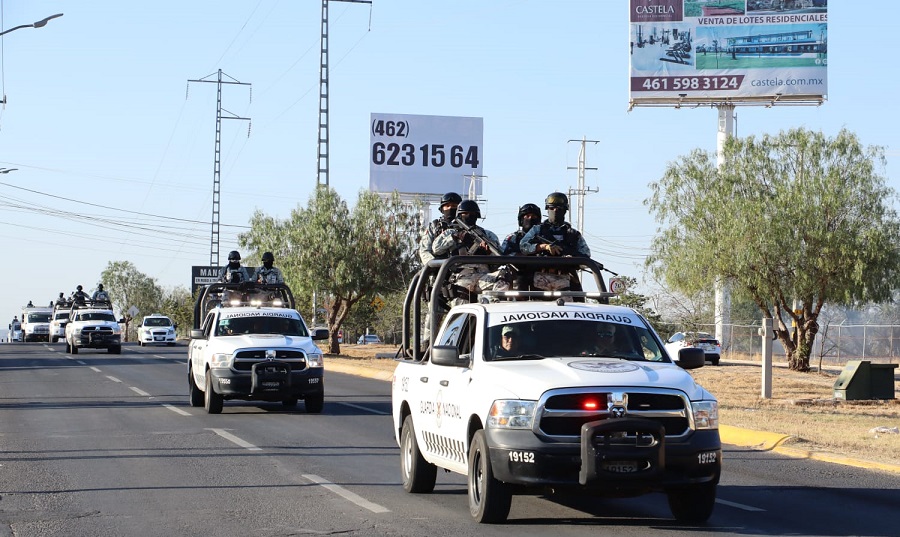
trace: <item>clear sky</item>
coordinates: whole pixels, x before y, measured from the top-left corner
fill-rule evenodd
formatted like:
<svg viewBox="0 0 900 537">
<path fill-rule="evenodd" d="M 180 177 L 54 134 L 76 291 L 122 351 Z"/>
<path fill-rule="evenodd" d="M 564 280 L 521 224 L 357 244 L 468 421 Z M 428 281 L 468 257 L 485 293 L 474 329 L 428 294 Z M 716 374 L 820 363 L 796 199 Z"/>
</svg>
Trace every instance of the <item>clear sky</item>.
<svg viewBox="0 0 900 537">
<path fill-rule="evenodd" d="M 2 36 L 2 89 L 7 101 L 0 112 L 0 167 L 18 169 L 0 177 L 0 231 L 12 283 L 6 291 L 3 308 L 9 319 L 29 300 L 42 305 L 79 284 L 92 290 L 109 261 L 127 260 L 165 286 L 190 286 L 190 266 L 209 263 L 215 131 L 216 84 L 187 83 L 220 70 L 253 88 L 225 87 L 222 106 L 236 116 L 252 118 L 249 138 L 247 121 L 222 121 L 221 261 L 256 209 L 283 218 L 298 204 L 305 205 L 315 187 L 321 2 L 314 0 L 159 0 L 155 2 L 32 0 L 0 0 L 4 30 L 64 12 L 41 29 L 23 28 Z M 642 203 L 667 163 L 695 148 L 716 150 L 717 111 L 713 108 L 628 110 L 628 2 L 603 0 L 456 0 L 450 1 L 374 0 L 373 6 L 335 1 L 330 4 L 330 184 L 351 204 L 368 184 L 369 117 L 372 112 L 484 118 L 484 226 L 502 237 L 515 228 L 516 207 L 577 186 L 578 139 L 600 140 L 587 148 L 587 186 L 599 191 L 586 195 L 584 233 L 595 257 L 614 271 L 639 278 L 656 225 Z M 737 109 L 738 136 L 803 127 L 835 135 L 843 126 L 857 133 L 865 144 L 887 146 L 887 177 L 894 188 L 900 187 L 900 111 L 896 99 L 900 79 L 894 71 L 900 2 L 833 3 L 829 11 L 829 96 L 822 107 L 746 107 Z"/>
</svg>

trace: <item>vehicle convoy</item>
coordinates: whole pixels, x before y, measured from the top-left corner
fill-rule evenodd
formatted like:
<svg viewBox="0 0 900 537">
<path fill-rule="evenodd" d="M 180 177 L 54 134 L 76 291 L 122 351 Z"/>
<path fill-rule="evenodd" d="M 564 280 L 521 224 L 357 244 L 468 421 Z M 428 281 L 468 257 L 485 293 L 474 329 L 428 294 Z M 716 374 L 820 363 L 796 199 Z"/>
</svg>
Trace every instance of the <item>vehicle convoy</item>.
<svg viewBox="0 0 900 537">
<path fill-rule="evenodd" d="M 77 354 L 80 349 L 106 349 L 109 354 L 121 354 L 121 331 L 120 324 L 125 320 L 117 320 L 111 306 L 108 301 L 94 301 L 89 299 L 82 302 L 75 302 L 71 305 L 69 320 L 65 326 L 66 353 Z"/>
<path fill-rule="evenodd" d="M 177 325 L 168 317 L 159 313 L 155 313 L 143 318 L 137 330 L 139 346 L 155 344 L 164 344 L 170 346 L 176 345 L 176 331 Z"/>
<path fill-rule="evenodd" d="M 14 342 L 22 342 L 23 340 L 22 336 L 21 321 L 15 320 L 9 324 L 8 330 L 8 334 L 7 339 L 9 343 Z"/>
<path fill-rule="evenodd" d="M 312 340 L 328 339 L 328 329 L 310 330 L 294 306 L 293 294 L 285 284 L 215 283 L 207 286 L 199 293 L 194 310 L 194 323 L 188 353 L 188 384 L 191 406 L 204 408 L 211 414 L 222 413 L 224 400 L 239 399 L 255 401 L 281 402 L 287 408 L 294 408 L 300 399 L 304 400 L 305 410 L 310 413 L 321 413 L 324 403 L 324 380 L 323 353 Z"/>
<path fill-rule="evenodd" d="M 71 309 L 71 305 L 65 304 L 67 305 L 58 305 L 53 308 L 50 324 L 50 343 L 56 343 L 61 339 L 65 339 L 65 327 L 68 322 Z"/>
<path fill-rule="evenodd" d="M 468 501 L 471 514 L 479 523 L 505 522 L 514 495 L 569 491 L 600 496 L 633 496 L 653 492 L 665 492 L 673 516 L 682 523 L 704 522 L 712 513 L 722 464 L 717 401 L 684 370 L 703 366 L 703 351 L 696 348 L 682 349 L 676 365 L 667 353 L 659 336 L 642 315 L 631 308 L 610 305 L 599 262 L 586 258 L 460 256 L 430 261 L 411 282 L 404 304 L 402 346 L 392 385 L 393 432 L 401 450 L 401 480 L 407 493 L 432 492 L 438 467 L 468 476 Z M 566 291 L 482 291 L 480 302 L 457 305 L 446 311 L 442 295 L 449 276 L 462 265 L 474 263 L 495 267 L 506 262 L 523 274 L 541 272 L 593 274 L 598 292 Z M 424 318 L 429 318 L 430 332 L 421 330 Z M 434 334 L 433 345 L 423 339 L 423 333 Z"/>
<path fill-rule="evenodd" d="M 21 324 L 24 342 L 39 341 L 49 341 L 50 327 L 50 323 L 53 309 L 48 307 L 25 307 L 22 311 Z"/>
</svg>

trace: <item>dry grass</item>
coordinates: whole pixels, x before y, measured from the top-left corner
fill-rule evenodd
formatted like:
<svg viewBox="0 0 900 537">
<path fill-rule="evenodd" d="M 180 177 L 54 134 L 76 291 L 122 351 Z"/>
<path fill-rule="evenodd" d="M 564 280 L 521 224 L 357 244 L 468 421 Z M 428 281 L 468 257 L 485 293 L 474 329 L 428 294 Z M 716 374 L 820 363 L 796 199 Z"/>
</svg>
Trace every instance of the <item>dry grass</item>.
<svg viewBox="0 0 900 537">
<path fill-rule="evenodd" d="M 690 372 L 697 381 L 719 399 L 720 423 L 738 427 L 792 435 L 791 446 L 813 451 L 825 451 L 887 463 L 900 464 L 900 434 L 877 434 L 869 431 L 879 427 L 900 427 L 900 400 L 878 401 L 837 401 L 833 399 L 833 386 L 840 370 L 829 370 L 819 373 L 799 373 L 777 366 L 773 368 L 771 400 L 761 398 L 761 369 L 758 363 L 723 363 L 720 367 L 708 366 Z M 396 364 L 392 359 L 374 358 L 375 354 L 393 355 L 398 348 L 388 345 L 343 345 L 339 356 L 329 355 L 325 360 L 337 360 L 384 370 L 393 370 Z M 895 382 L 896 389 L 900 391 L 900 382 Z"/>
</svg>

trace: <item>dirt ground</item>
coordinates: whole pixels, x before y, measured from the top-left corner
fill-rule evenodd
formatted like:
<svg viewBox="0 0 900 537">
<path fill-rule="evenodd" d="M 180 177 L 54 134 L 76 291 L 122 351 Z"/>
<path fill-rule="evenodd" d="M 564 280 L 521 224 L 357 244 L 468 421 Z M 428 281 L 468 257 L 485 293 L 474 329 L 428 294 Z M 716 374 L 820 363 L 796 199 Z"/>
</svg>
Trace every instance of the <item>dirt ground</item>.
<svg viewBox="0 0 900 537">
<path fill-rule="evenodd" d="M 900 464 L 900 434 L 891 432 L 900 426 L 900 400 L 872 401 L 842 401 L 834 399 L 834 384 L 840 369 L 808 373 L 793 372 L 777 364 L 772 371 L 772 398 L 762 399 L 762 371 L 759 363 L 723 361 L 719 367 L 709 365 L 691 372 L 697 382 L 719 399 L 720 422 L 725 425 L 791 435 L 788 445 L 811 451 L 824 451 L 886 463 Z M 395 362 L 390 358 L 375 358 L 376 355 L 394 357 L 398 347 L 390 345 L 342 345 L 340 355 L 326 355 L 326 369 L 328 361 L 338 361 L 388 371 L 394 370 Z M 895 394 L 900 392 L 900 380 L 895 385 Z"/>
</svg>

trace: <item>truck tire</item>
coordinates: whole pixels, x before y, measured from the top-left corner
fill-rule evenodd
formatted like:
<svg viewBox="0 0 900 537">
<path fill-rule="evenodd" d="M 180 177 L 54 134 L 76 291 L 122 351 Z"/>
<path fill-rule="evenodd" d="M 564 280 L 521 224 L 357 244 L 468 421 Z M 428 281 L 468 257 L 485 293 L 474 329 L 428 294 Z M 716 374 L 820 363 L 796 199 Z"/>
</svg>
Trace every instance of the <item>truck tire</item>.
<svg viewBox="0 0 900 537">
<path fill-rule="evenodd" d="M 667 499 L 671 512 L 678 522 L 692 524 L 704 522 L 708 520 L 712 513 L 715 504 L 716 494 L 716 483 L 706 483 L 666 490 Z"/>
<path fill-rule="evenodd" d="M 204 406 L 205 401 L 204 398 L 204 393 L 197 386 L 193 378 L 191 365 L 189 362 L 188 367 L 188 380 L 189 386 L 190 406 L 197 408 Z"/>
<path fill-rule="evenodd" d="M 73 344 L 71 344 L 70 347 L 70 353 L 73 354 L 78 354 L 78 347 Z"/>
<path fill-rule="evenodd" d="M 316 394 L 312 394 L 305 396 L 304 400 L 305 408 L 307 413 L 321 413 L 323 409 L 324 405 L 324 393 L 320 393 Z"/>
<path fill-rule="evenodd" d="M 222 395 L 215 393 L 212 384 L 212 376 L 209 370 L 206 374 L 204 400 L 204 407 L 208 414 L 219 414 L 222 412 L 224 399 Z"/>
<path fill-rule="evenodd" d="M 506 521 L 511 507 L 512 494 L 508 486 L 494 478 L 488 449 L 483 430 L 478 430 L 475 434 L 471 443 L 468 462 L 468 493 L 470 513 L 478 523 L 501 523 Z"/>
<path fill-rule="evenodd" d="M 401 474 L 404 491 L 411 493 L 428 493 L 433 491 L 436 481 L 437 467 L 424 459 L 418 446 L 411 416 L 407 416 L 403 421 L 400 440 L 401 458 Z"/>
</svg>

